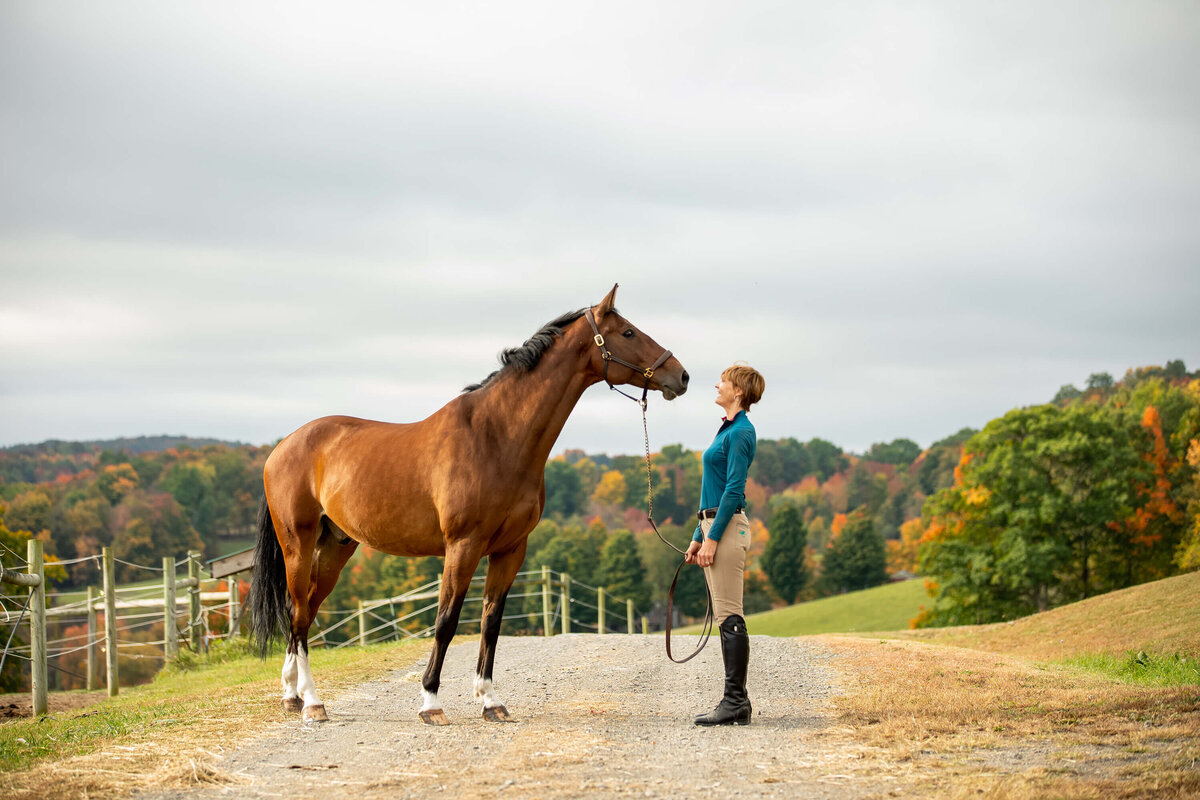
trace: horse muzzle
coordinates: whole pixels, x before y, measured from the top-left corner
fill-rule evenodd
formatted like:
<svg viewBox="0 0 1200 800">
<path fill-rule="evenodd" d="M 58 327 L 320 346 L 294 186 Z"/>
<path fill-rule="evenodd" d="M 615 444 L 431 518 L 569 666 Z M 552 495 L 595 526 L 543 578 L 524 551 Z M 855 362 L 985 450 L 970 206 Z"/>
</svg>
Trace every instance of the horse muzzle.
<svg viewBox="0 0 1200 800">
<path fill-rule="evenodd" d="M 670 401 L 686 393 L 689 380 L 689 375 L 686 370 L 681 368 L 679 376 L 669 375 L 662 375 L 659 379 L 659 388 L 664 398 L 668 401 Z"/>
</svg>

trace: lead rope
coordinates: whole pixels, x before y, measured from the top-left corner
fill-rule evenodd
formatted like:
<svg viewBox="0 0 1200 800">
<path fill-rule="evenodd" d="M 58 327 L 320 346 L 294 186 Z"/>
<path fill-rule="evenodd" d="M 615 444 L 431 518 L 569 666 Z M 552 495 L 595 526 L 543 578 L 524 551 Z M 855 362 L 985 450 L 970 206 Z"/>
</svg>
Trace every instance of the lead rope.
<svg viewBox="0 0 1200 800">
<path fill-rule="evenodd" d="M 715 618 L 711 592 L 706 579 L 705 584 L 707 600 L 707 609 L 701 637 L 695 650 L 690 654 L 680 659 L 674 658 L 671 647 L 671 627 L 673 615 L 674 596 L 679 575 L 686 562 L 684 558 L 677 567 L 668 593 L 665 628 L 665 645 L 668 658 L 676 663 L 685 663 L 697 655 L 702 651 L 711 635 Z M 686 555 L 685 551 L 678 548 L 664 537 L 659 530 L 653 518 L 653 497 L 651 459 L 646 413 L 648 407 L 645 393 L 639 403 L 641 407 L 645 448 L 645 458 L 647 481 L 647 494 L 648 520 L 655 533 L 662 542 L 682 555 Z"/>
</svg>

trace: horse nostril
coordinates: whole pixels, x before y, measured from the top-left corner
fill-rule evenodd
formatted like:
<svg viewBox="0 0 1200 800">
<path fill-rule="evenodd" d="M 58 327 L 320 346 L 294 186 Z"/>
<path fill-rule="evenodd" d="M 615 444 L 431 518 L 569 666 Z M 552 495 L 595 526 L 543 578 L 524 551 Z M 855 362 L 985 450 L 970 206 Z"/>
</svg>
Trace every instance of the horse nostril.
<svg viewBox="0 0 1200 800">
<path fill-rule="evenodd" d="M 684 370 L 681 377 L 682 383 L 686 387 L 689 381 L 690 376 L 686 370 Z"/>
</svg>

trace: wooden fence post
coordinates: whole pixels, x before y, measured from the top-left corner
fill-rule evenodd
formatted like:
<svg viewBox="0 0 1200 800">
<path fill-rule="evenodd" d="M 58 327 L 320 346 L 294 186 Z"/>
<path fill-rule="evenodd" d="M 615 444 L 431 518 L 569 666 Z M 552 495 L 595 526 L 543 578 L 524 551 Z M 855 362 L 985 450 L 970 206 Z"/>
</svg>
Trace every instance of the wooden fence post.
<svg viewBox="0 0 1200 800">
<path fill-rule="evenodd" d="M 542 565 L 542 604 L 543 630 L 544 636 L 552 636 L 551 604 L 552 580 L 550 566 Z"/>
<path fill-rule="evenodd" d="M 642 615 L 641 620 L 641 631 L 643 635 L 649 634 L 649 622 L 648 617 Z"/>
<path fill-rule="evenodd" d="M 41 578 L 33 588 L 30 602 L 31 648 L 31 679 L 33 714 L 39 716 L 46 714 L 48 709 L 47 684 L 48 667 L 46 633 L 45 582 L 43 564 L 43 543 L 36 539 L 30 539 L 27 543 L 28 573 Z"/>
<path fill-rule="evenodd" d="M 367 628 L 364 610 L 364 602 L 360 599 L 358 602 L 358 610 L 357 614 L 358 620 L 358 631 L 357 644 L 360 648 L 366 645 L 366 632 Z"/>
<path fill-rule="evenodd" d="M 93 691 L 98 687 L 99 677 L 98 648 L 98 632 L 96 603 L 99 599 L 99 591 L 97 587 L 88 585 L 87 590 L 87 665 L 86 686 L 88 691 Z"/>
<path fill-rule="evenodd" d="M 189 587 L 189 612 L 190 638 L 192 649 L 196 654 L 200 654 L 204 645 L 203 628 L 201 621 L 202 611 L 200 593 L 200 566 L 199 553 L 192 551 L 188 551 L 188 570 L 189 578 L 195 582 Z"/>
<path fill-rule="evenodd" d="M 603 586 L 597 589 L 597 634 L 604 634 L 606 626 L 606 592 Z"/>
<path fill-rule="evenodd" d="M 105 610 L 105 634 L 108 696 L 115 697 L 119 692 L 117 632 L 114 561 L 112 547 L 103 547 L 102 552 L 102 564 Z"/>
<path fill-rule="evenodd" d="M 164 653 L 166 660 L 170 661 L 177 657 L 178 651 L 178 637 L 176 599 L 176 579 L 174 558 L 166 555 L 162 560 L 164 579 L 163 583 L 164 595 Z"/>
<path fill-rule="evenodd" d="M 227 576 L 229 591 L 228 638 L 231 640 L 238 634 L 238 627 L 240 627 L 240 600 L 239 583 L 236 574 Z"/>
<path fill-rule="evenodd" d="M 632 634 L 634 633 L 634 607 L 632 599 L 626 599 L 626 611 L 627 633 Z"/>
<path fill-rule="evenodd" d="M 562 583 L 561 592 L 562 616 L 561 625 L 562 633 L 566 634 L 570 632 L 570 594 L 571 580 L 568 573 L 563 572 L 561 576 Z"/>
</svg>

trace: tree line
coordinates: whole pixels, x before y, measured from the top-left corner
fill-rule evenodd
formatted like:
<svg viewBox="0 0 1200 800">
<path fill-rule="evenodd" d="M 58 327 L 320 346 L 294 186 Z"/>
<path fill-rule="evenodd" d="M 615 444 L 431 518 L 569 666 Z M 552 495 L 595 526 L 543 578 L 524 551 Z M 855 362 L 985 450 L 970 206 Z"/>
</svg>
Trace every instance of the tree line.
<svg viewBox="0 0 1200 800">
<path fill-rule="evenodd" d="M 932 496 L 902 534 L 903 545 L 927 579 L 933 603 L 916 621 L 921 625 L 973 624 L 1010 619 L 1089 596 L 1200 568 L 1200 375 L 1187 373 L 1181 361 L 1129 371 L 1119 383 L 1103 372 L 1090 376 L 1085 392 L 1066 385 L 1052 403 L 1009 411 L 966 441 L 953 484 Z"/>
<path fill-rule="evenodd" d="M 753 528 L 746 583 L 747 611 L 876 585 L 895 575 L 924 574 L 933 599 L 918 624 L 950 624 L 1004 619 L 1200 565 L 1200 376 L 1171 361 L 1167 366 L 1131 369 L 1120 382 L 1101 372 L 1088 377 L 1086 390 L 1065 386 L 1051 403 L 1011 411 L 980 430 L 963 429 L 923 449 L 907 438 L 879 443 L 856 455 L 820 438 L 761 440 L 745 491 Z M 150 446 L 107 449 L 103 443 L 49 443 L 0 450 L 0 517 L 20 554 L 22 537 L 41 537 L 50 561 L 91 555 L 110 544 L 121 560 L 150 565 L 193 548 L 211 557 L 249 546 L 262 489 L 261 472 L 270 448 L 169 439 Z M 530 538 L 526 566 L 546 565 L 635 602 L 641 614 L 661 604 L 678 556 L 656 539 L 647 521 L 647 478 L 644 458 L 568 450 L 546 464 L 546 508 Z M 682 548 L 690 539 L 700 492 L 701 454 L 676 443 L 652 455 L 653 511 L 663 535 Z M 438 578 L 441 559 L 391 559 L 363 548 L 348 565 L 327 607 L 353 608 L 357 600 L 393 596 Z M 678 603 L 689 616 L 703 613 L 704 593 L 699 570 L 684 570 Z M 540 599 L 512 601 L 508 612 L 529 617 L 509 626 L 516 629 L 540 625 Z M 75 588 L 96 580 L 94 566 L 85 562 L 67 567 L 61 582 Z M 146 577 L 123 565 L 121 581 Z"/>
</svg>

